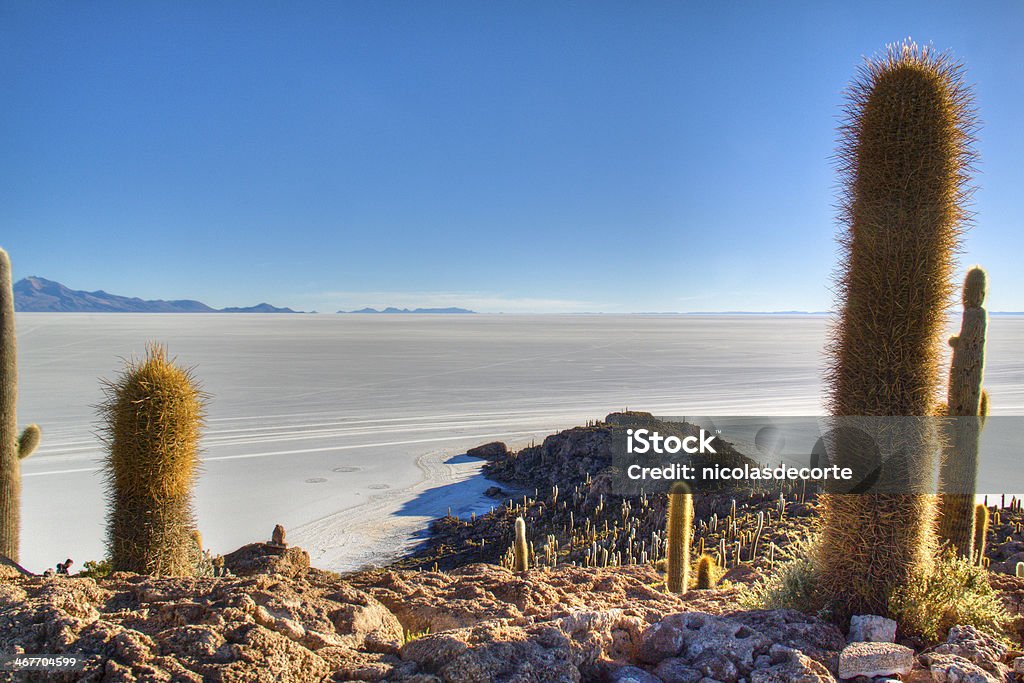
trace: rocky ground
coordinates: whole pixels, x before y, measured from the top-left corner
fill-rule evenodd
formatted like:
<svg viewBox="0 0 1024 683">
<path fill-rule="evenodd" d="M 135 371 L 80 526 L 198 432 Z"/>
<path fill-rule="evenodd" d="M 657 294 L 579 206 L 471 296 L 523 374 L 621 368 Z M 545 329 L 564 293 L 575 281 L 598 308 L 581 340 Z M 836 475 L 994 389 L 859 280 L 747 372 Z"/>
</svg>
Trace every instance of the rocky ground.
<svg viewBox="0 0 1024 683">
<path fill-rule="evenodd" d="M 849 644 L 837 627 L 793 610 L 753 611 L 738 609 L 737 597 L 746 588 L 741 577 L 727 587 L 672 595 L 662 592 L 660 575 L 651 566 L 540 569 L 516 574 L 494 565 L 472 564 L 446 573 L 389 569 L 340 577 L 308 567 L 308 556 L 296 547 L 283 551 L 260 543 L 240 550 L 227 564 L 236 576 L 172 580 L 120 573 L 105 578 L 25 577 L 8 570 L 0 584 L 0 652 L 79 654 L 87 661 L 83 671 L 62 675 L 4 674 L 7 680 L 140 681 L 417 681 L 422 682 L 563 681 L 749 683 L 834 681 L 839 673 L 903 673 L 905 681 L 1008 681 L 1017 654 L 969 627 L 953 628 L 946 643 L 922 654 L 891 641 L 896 631 L 879 618 L 859 628 L 854 638 L 880 641 Z M 1001 575 L 996 585 L 1016 614 L 1024 600 L 1024 579 Z"/>
<path fill-rule="evenodd" d="M 488 446 L 502 485 L 510 489 L 532 484 L 538 490 L 523 501 L 498 500 L 494 513 L 469 520 L 439 519 L 435 541 L 414 557 L 389 568 L 341 576 L 309 567 L 309 557 L 302 549 L 267 543 L 252 544 L 222 557 L 227 576 L 183 579 L 116 573 L 100 578 L 25 575 L 12 565 L 0 565 L 0 654 L 75 654 L 84 657 L 84 669 L 67 674 L 0 673 L 0 680 L 133 681 L 315 681 L 521 682 L 748 683 L 903 680 L 944 683 L 1024 680 L 1024 655 L 966 625 L 951 628 L 943 644 L 922 651 L 898 635 L 895 622 L 870 615 L 856 621 L 848 634 L 814 616 L 791 610 L 744 610 L 741 597 L 783 557 L 788 544 L 807 532 L 814 499 L 800 491 L 752 492 L 736 501 L 722 496 L 699 496 L 695 545 L 717 555 L 724 544 L 724 574 L 712 589 L 668 594 L 654 556 L 664 515 L 664 495 L 627 505 L 600 487 L 610 422 L 564 433 L 523 455 Z M 1015 501 L 994 501 L 988 546 L 991 584 L 1013 618 L 1019 648 L 1024 631 L 1024 579 L 1012 575 L 1024 555 L 1024 515 Z M 499 564 L 511 541 L 511 518 L 526 516 L 535 545 L 535 569 L 515 573 Z M 598 476 L 574 473 L 574 463 L 556 464 L 575 455 L 587 460 Z M 537 458 L 547 464 L 535 475 Z"/>
</svg>

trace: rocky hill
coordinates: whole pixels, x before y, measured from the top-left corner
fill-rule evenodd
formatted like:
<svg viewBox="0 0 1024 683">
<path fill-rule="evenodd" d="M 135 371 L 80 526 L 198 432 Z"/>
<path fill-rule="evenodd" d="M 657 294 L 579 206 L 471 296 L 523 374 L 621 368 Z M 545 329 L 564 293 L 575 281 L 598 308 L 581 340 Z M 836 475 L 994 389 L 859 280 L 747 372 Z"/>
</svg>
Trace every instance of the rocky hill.
<svg viewBox="0 0 1024 683">
<path fill-rule="evenodd" d="M 16 311 L 26 312 L 107 312 L 162 313 L 296 313 L 292 309 L 275 307 L 265 303 L 250 307 L 232 307 L 218 310 L 196 300 L 148 300 L 111 294 L 101 290 L 91 292 L 71 289 L 58 282 L 35 276 L 20 279 L 13 287 Z"/>
</svg>

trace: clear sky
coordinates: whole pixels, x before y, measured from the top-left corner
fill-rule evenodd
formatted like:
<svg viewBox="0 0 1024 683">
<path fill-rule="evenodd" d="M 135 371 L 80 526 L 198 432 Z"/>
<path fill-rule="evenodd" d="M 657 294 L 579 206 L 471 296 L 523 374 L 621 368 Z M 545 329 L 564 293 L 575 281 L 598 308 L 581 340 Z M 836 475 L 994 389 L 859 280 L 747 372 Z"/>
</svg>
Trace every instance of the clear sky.
<svg viewBox="0 0 1024 683">
<path fill-rule="evenodd" d="M 1024 2 L 489 2 L 46 2 L 23 0 L 0 3 L 0 244 L 11 253 L 16 276 L 41 275 L 72 287 L 153 298 L 196 298 L 218 307 L 261 302 L 324 311 L 372 306 L 462 306 L 492 312 L 826 310 L 833 303 L 827 280 L 835 264 L 835 175 L 830 161 L 843 90 L 863 57 L 907 36 L 953 52 L 966 63 L 983 120 L 976 227 L 966 240 L 962 264 L 981 263 L 991 272 L 990 310 L 1024 310 Z"/>
</svg>

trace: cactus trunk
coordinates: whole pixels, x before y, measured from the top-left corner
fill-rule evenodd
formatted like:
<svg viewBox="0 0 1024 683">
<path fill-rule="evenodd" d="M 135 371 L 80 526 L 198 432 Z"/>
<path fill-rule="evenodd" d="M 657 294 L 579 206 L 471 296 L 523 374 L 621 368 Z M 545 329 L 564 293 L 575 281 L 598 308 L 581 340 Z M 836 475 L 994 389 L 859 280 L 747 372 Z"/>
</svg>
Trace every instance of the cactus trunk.
<svg viewBox="0 0 1024 683">
<path fill-rule="evenodd" d="M 689 487 L 684 482 L 675 482 L 672 487 L 668 499 L 668 507 L 666 517 L 666 568 L 667 574 L 666 583 L 668 591 L 677 594 L 686 593 L 690 561 L 690 551 L 692 528 L 692 499 Z"/>
<path fill-rule="evenodd" d="M 976 488 L 980 434 L 987 411 L 987 401 L 982 401 L 987 321 L 987 312 L 984 307 L 987 286 L 985 270 L 975 267 L 969 271 L 965 280 L 963 294 L 963 311 L 960 334 L 949 340 L 953 350 L 950 370 L 947 406 L 949 420 L 946 450 L 940 472 L 941 487 L 939 537 L 950 544 L 960 556 L 970 559 L 974 553 L 974 499 Z"/>
<path fill-rule="evenodd" d="M 885 463 L 899 484 L 899 492 L 848 494 L 832 492 L 822 497 L 820 542 L 818 546 L 819 596 L 840 619 L 856 613 L 888 614 L 890 594 L 912 578 L 930 574 L 935 540 L 935 501 L 928 491 L 938 458 L 939 438 L 931 421 L 911 418 L 937 414 L 944 315 L 952 294 L 953 256 L 967 216 L 965 208 L 973 122 L 969 97 L 956 64 L 910 42 L 891 47 L 883 57 L 868 62 L 852 90 L 846 125 L 842 128 L 841 168 L 846 180 L 841 213 L 846 230 L 840 241 L 847 259 L 837 281 L 842 311 L 830 345 L 830 410 L 835 416 L 899 417 L 897 439 L 885 446 L 903 451 L 901 461 Z"/>
<path fill-rule="evenodd" d="M 11 266 L 7 253 L 0 248 L 0 554 L 17 563 L 20 559 L 20 525 L 21 461 L 30 455 L 39 443 L 40 433 L 38 426 L 32 424 L 19 436 L 17 429 L 17 418 L 16 409 L 18 382 L 15 318 Z"/>
</svg>

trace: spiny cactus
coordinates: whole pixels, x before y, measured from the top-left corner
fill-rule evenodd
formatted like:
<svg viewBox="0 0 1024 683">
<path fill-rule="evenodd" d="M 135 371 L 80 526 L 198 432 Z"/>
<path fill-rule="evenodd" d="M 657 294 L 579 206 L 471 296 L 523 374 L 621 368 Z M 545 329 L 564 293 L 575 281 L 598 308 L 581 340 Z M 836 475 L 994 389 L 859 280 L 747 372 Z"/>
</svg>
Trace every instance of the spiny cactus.
<svg viewBox="0 0 1024 683">
<path fill-rule="evenodd" d="M 952 351 L 946 414 L 950 417 L 946 450 L 940 470 L 941 486 L 939 537 L 954 547 L 957 553 L 966 558 L 973 557 L 974 515 L 974 498 L 977 477 L 979 445 L 983 416 L 987 414 L 987 393 L 982 390 L 984 371 L 987 312 L 984 306 L 987 286 L 985 270 L 975 266 L 966 274 L 962 296 L 963 310 L 960 334 L 949 340 Z"/>
<path fill-rule="evenodd" d="M 20 546 L 20 525 L 21 461 L 29 457 L 39 444 L 41 433 L 38 425 L 31 424 L 19 435 L 17 428 L 16 406 L 18 381 L 14 301 L 10 260 L 6 251 L 0 248 L 0 554 L 15 562 L 19 562 Z"/>
<path fill-rule="evenodd" d="M 985 548 L 989 525 L 989 512 L 987 506 L 979 504 L 974 507 L 974 530 L 973 549 L 976 564 L 981 565 L 985 557 Z"/>
<path fill-rule="evenodd" d="M 159 575 L 191 575 L 195 568 L 195 524 L 192 506 L 192 492 L 199 466 L 199 439 L 203 423 L 205 395 L 198 388 L 190 372 L 182 369 L 169 360 L 164 346 L 150 345 L 143 361 L 129 361 L 121 376 L 105 386 L 106 399 L 100 408 L 104 421 L 103 437 L 109 452 L 104 463 L 110 502 L 108 530 L 110 556 L 114 570 Z"/>
<path fill-rule="evenodd" d="M 522 517 L 518 517 L 515 521 L 514 560 L 514 571 L 520 572 L 529 570 L 529 549 L 526 537 L 526 525 L 525 521 Z"/>
<path fill-rule="evenodd" d="M 836 281 L 842 310 L 830 343 L 829 404 L 832 415 L 881 417 L 930 416 L 936 413 L 945 312 L 952 295 L 953 256 L 966 223 L 974 123 L 970 93 L 962 81 L 961 68 L 947 57 L 907 41 L 866 62 L 850 91 L 845 125 L 841 126 L 840 170 L 844 178 L 840 217 L 845 229 L 839 240 L 847 258 Z M 856 613 L 889 614 L 889 599 L 895 589 L 931 572 L 934 544 L 935 501 L 927 486 L 935 472 L 938 440 L 930 421 L 903 418 L 900 435 L 901 463 L 889 462 L 903 493 L 845 495 L 832 492 L 821 497 L 818 597 L 840 619 Z"/>
<path fill-rule="evenodd" d="M 704 554 L 699 557 L 697 565 L 697 577 L 696 588 L 702 590 L 711 589 L 715 583 L 715 575 L 718 570 L 714 557 L 708 554 Z"/>
<path fill-rule="evenodd" d="M 687 592 L 693 511 L 691 491 L 688 485 L 681 481 L 673 483 L 668 498 L 668 507 L 666 517 L 666 570 L 667 574 L 666 583 L 669 592 L 680 594 Z"/>
</svg>

